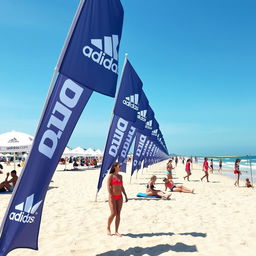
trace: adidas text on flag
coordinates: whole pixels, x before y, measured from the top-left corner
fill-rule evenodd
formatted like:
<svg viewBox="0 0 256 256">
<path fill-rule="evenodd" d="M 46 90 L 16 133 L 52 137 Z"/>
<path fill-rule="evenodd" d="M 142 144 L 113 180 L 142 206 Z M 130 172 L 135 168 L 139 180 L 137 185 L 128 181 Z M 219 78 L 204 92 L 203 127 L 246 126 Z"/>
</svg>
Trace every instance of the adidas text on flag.
<svg viewBox="0 0 256 256">
<path fill-rule="evenodd" d="M 35 215 L 37 210 L 41 204 L 42 202 L 42 200 L 37 203 L 34 205 L 33 206 L 34 198 L 34 194 L 33 194 L 29 196 L 27 196 L 25 204 L 23 201 L 22 203 L 15 206 L 15 210 L 18 210 L 19 212 L 20 213 L 15 212 L 11 212 L 9 216 L 9 219 L 17 222 L 28 223 L 33 223 L 35 219 L 35 216 L 31 216 L 31 215 Z"/>
<path fill-rule="evenodd" d="M 135 94 L 133 95 L 132 95 L 128 97 L 127 97 L 123 100 L 123 104 L 124 104 L 129 107 L 130 107 L 135 110 L 138 111 L 139 109 L 138 105 L 139 99 L 139 94 Z"/>
<path fill-rule="evenodd" d="M 104 50 L 103 47 L 103 40 L 101 39 L 91 39 L 91 44 L 93 47 L 88 46 L 88 45 L 83 47 L 83 55 L 87 57 L 92 59 L 95 62 L 107 69 L 117 74 L 118 72 L 118 53 L 117 49 L 119 42 L 118 35 L 112 35 L 112 37 L 108 36 L 104 36 Z M 106 54 L 111 57 L 112 58 L 107 58 Z M 96 48 L 101 51 L 98 51 L 94 48 Z"/>
</svg>

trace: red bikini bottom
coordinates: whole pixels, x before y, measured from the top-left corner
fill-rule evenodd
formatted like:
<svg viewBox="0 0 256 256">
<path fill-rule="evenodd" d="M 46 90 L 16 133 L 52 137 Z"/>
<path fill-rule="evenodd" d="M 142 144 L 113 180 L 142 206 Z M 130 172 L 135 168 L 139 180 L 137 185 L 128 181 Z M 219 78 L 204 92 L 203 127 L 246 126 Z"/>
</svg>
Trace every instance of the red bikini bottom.
<svg viewBox="0 0 256 256">
<path fill-rule="evenodd" d="M 122 194 L 118 195 L 112 195 L 113 199 L 115 200 L 119 200 L 122 196 Z"/>
</svg>

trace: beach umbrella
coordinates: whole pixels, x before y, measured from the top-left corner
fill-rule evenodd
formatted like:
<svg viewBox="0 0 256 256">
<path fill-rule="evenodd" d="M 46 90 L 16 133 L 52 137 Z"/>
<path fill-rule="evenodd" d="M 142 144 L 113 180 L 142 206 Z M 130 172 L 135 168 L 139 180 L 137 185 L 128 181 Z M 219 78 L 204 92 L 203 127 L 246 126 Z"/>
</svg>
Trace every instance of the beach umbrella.
<svg viewBox="0 0 256 256">
<path fill-rule="evenodd" d="M 27 152 L 31 150 L 32 144 L 34 137 L 28 134 L 20 132 L 15 131 L 11 131 L 1 134 L 0 135 L 0 152 L 5 153 L 14 153 L 13 157 L 14 161 L 14 168 L 16 167 L 15 164 L 15 154 L 21 152 Z"/>
<path fill-rule="evenodd" d="M 10 153 L 22 152 L 26 152 L 30 151 L 34 137 L 28 134 L 20 132 L 15 131 L 11 131 L 6 133 L 0 134 L 0 152 L 3 153 L 7 152 Z"/>
</svg>

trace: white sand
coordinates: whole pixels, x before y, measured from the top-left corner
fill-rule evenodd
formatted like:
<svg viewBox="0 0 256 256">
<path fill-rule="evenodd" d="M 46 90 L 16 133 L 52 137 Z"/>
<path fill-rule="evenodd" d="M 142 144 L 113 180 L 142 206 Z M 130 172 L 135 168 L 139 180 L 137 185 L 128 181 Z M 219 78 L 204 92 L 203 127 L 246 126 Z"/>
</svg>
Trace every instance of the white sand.
<svg viewBox="0 0 256 256">
<path fill-rule="evenodd" d="M 38 255 L 43 256 L 92 256 L 97 255 L 101 256 L 130 255 L 138 256 L 177 255 L 228 256 L 245 255 L 249 256 L 256 255 L 256 220 L 255 216 L 256 202 L 255 189 L 250 189 L 243 187 L 238 188 L 233 186 L 234 180 L 217 174 L 210 175 L 210 183 L 202 182 L 198 179 L 203 175 L 200 167 L 194 168 L 191 177 L 191 182 L 184 182 L 182 178 L 185 174 L 183 165 L 178 166 L 175 171 L 175 183 L 181 183 L 190 188 L 195 188 L 196 194 L 173 193 L 170 200 L 136 198 L 136 192 L 145 192 L 145 185 L 152 174 L 156 174 L 159 178 L 156 185 L 157 189 L 165 189 L 161 178 L 165 176 L 165 161 L 139 174 L 137 180 L 134 175 L 131 185 L 129 182 L 130 178 L 128 174 L 123 174 L 125 188 L 129 199 L 129 203 L 124 203 L 121 216 L 120 232 L 124 237 L 106 236 L 106 224 L 109 213 L 109 208 L 107 200 L 106 179 L 98 196 L 98 202 L 94 202 L 99 171 L 99 169 L 95 169 L 83 171 L 61 171 L 65 166 L 58 166 L 48 191 L 44 208 L 39 240 L 39 252 L 27 249 L 20 249 L 12 251 L 9 255 L 26 256 Z M 1 194 L 1 203 L 0 218 L 2 219 L 11 196 L 7 194 Z M 4 166 L 7 172 L 13 168 Z M 4 179 L 5 175 L 1 174 L 0 179 Z M 114 222 L 111 229 L 114 231 Z"/>
</svg>

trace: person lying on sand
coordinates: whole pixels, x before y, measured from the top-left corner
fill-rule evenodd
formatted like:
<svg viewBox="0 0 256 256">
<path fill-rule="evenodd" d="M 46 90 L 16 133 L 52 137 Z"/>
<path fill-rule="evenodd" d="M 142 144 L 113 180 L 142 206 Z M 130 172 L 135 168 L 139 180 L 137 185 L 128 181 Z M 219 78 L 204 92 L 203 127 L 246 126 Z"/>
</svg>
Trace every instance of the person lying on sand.
<svg viewBox="0 0 256 256">
<path fill-rule="evenodd" d="M 147 185 L 146 194 L 149 196 L 155 195 L 159 196 L 164 199 L 169 199 L 169 198 L 171 195 L 171 193 L 169 193 L 165 194 L 165 193 L 159 190 L 156 190 L 154 184 L 155 186 L 155 183 L 157 178 L 154 174 L 150 179 L 150 180 Z"/>
<path fill-rule="evenodd" d="M 181 185 L 182 186 L 176 186 L 172 180 L 170 179 L 164 178 L 163 180 L 165 183 L 165 191 L 166 191 L 168 187 L 172 192 L 177 192 L 190 193 L 194 193 L 194 189 L 191 190 Z"/>
</svg>

